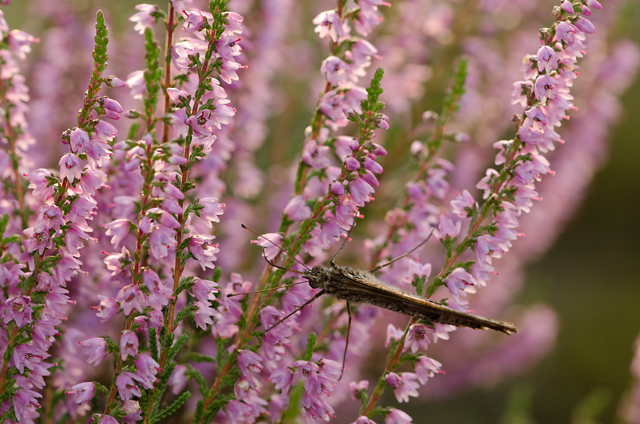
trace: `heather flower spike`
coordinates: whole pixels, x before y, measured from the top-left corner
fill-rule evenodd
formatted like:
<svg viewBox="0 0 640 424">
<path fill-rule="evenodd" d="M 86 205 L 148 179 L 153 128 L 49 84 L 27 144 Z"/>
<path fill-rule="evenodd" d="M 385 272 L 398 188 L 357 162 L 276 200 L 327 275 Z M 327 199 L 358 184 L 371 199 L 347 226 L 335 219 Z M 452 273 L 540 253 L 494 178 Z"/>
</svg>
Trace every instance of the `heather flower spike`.
<svg viewBox="0 0 640 424">
<path fill-rule="evenodd" d="M 431 389 L 439 394 L 509 378 L 550 351 L 557 329 L 555 314 L 545 305 L 511 307 L 525 263 L 547 245 L 583 193 L 603 154 L 605 133 L 621 112 L 616 100 L 640 66 L 640 49 L 628 40 L 615 41 L 609 32 L 619 4 L 607 5 L 607 19 L 601 19 L 598 0 L 558 0 L 549 23 L 537 33 L 536 1 L 512 2 L 497 13 L 493 2 L 477 2 L 470 25 L 458 25 L 469 10 L 438 1 L 389 3 L 381 0 L 337 1 L 324 10 L 287 0 L 232 2 L 246 17 L 227 9 L 227 0 L 172 0 L 164 5 L 130 4 L 126 32 L 113 37 L 109 71 L 105 17 L 99 11 L 94 32 L 86 29 L 84 13 L 66 2 L 55 2 L 55 14 L 44 0 L 32 0 L 31 19 L 47 19 L 32 35 L 11 27 L 11 16 L 0 11 L 0 330 L 0 422 L 184 423 L 351 422 L 358 424 L 410 424 L 412 416 L 380 402 L 384 390 L 392 391 L 397 403 L 413 402 Z M 510 319 L 518 325 L 519 334 L 506 338 L 455 330 L 460 326 L 516 332 L 512 324 L 490 320 L 474 314 Z M 620 410 L 625 421 L 638 422 L 636 387 Z M 365 380 L 361 365 L 382 352 L 377 379 Z M 536 46 L 522 59 L 518 49 L 504 47 L 525 36 Z M 389 309 L 409 315 L 405 323 L 384 321 Z M 355 402 L 359 410 L 345 419 L 341 402 Z M 522 73 L 513 84 L 504 84 L 512 67 Z M 253 238 L 240 227 L 243 222 L 261 230 Z M 87 43 L 94 43 L 92 70 L 87 63 Z M 640 366 L 634 362 L 631 373 L 638 380 Z M 581 60 L 593 45 L 600 51 Z M 63 126 L 80 109 L 72 127 Z"/>
</svg>

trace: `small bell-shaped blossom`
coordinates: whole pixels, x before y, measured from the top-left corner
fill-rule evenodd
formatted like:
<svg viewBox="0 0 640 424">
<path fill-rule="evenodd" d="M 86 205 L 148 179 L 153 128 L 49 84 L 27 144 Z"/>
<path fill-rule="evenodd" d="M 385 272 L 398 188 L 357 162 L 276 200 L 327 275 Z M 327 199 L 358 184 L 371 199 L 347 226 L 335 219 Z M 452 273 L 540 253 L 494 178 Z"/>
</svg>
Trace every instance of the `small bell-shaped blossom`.
<svg viewBox="0 0 640 424">
<path fill-rule="evenodd" d="M 93 363 L 94 367 L 95 366 L 99 365 L 102 361 L 108 354 L 107 350 L 106 352 L 107 345 L 106 341 L 102 338 L 93 338 L 78 343 L 84 347 L 84 354 L 89 356 L 87 360 L 88 363 Z"/>
</svg>

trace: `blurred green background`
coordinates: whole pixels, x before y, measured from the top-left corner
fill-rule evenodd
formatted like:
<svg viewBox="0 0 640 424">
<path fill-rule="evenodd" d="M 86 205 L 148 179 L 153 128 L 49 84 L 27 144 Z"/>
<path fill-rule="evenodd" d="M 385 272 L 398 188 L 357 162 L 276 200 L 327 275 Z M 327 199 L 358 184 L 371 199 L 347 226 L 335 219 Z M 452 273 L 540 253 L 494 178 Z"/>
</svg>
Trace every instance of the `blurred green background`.
<svg viewBox="0 0 640 424">
<path fill-rule="evenodd" d="M 620 400 L 633 384 L 629 371 L 635 340 L 640 331 L 640 279 L 637 266 L 640 261 L 640 78 L 623 96 L 624 112 L 619 123 L 612 131 L 609 163 L 598 174 L 580 212 L 566 228 L 556 244 L 540 261 L 529 267 L 526 287 L 519 301 L 524 304 L 543 302 L 553 307 L 560 317 L 560 331 L 555 350 L 527 373 L 490 389 L 469 391 L 462 395 L 443 401 L 421 403 L 414 401 L 401 407 L 413 417 L 415 423 L 502 424 L 585 424 L 594 422 L 617 423 L 617 411 Z M 631 7 L 621 34 L 640 43 L 640 7 Z M 25 0 L 14 0 L 14 4 L 4 10 L 12 29 L 25 22 Z M 108 8 L 129 9 L 134 2 L 120 1 Z M 395 399 L 387 394 L 384 404 L 395 404 Z"/>
</svg>

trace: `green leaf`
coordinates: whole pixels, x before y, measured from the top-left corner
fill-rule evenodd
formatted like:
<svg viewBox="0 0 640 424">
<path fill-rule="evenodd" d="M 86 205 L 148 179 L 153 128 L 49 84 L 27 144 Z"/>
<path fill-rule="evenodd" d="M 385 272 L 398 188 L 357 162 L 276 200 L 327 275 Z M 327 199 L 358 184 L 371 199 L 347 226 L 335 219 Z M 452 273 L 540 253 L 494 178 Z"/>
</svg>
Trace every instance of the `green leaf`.
<svg viewBox="0 0 640 424">
<path fill-rule="evenodd" d="M 303 360 L 308 361 L 312 360 L 311 359 L 313 354 L 316 341 L 316 334 L 312 332 L 309 335 L 306 348 L 303 356 Z"/>
<path fill-rule="evenodd" d="M 163 410 L 158 413 L 151 418 L 151 423 L 154 423 L 173 414 L 188 400 L 191 395 L 190 391 L 185 391 L 178 396 L 172 403 Z"/>
</svg>

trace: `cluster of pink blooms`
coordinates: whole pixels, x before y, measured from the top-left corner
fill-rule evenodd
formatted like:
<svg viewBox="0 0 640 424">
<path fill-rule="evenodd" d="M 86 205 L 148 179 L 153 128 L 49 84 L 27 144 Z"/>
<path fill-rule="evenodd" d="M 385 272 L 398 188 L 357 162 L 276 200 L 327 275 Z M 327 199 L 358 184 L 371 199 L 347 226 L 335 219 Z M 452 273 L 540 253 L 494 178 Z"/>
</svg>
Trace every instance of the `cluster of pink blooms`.
<svg viewBox="0 0 640 424">
<path fill-rule="evenodd" d="M 75 127 L 63 132 L 59 171 L 46 170 L 30 158 L 35 140 L 28 130 L 28 91 L 16 59 L 24 60 L 36 38 L 9 27 L 0 13 L 0 133 L 0 176 L 9 183 L 0 186 L 0 355 L 1 418 L 7 422 L 33 423 L 45 412 L 56 421 L 66 416 L 101 424 L 157 422 L 181 413 L 184 422 L 251 423 L 295 419 L 314 424 L 336 418 L 339 402 L 350 398 L 363 406 L 352 414 L 356 424 L 373 424 L 376 415 L 389 424 L 409 424 L 413 418 L 399 409 L 376 405 L 385 387 L 392 390 L 398 402 L 409 402 L 430 379 L 444 373 L 442 363 L 424 354 L 432 343 L 448 339 L 455 326 L 411 320 L 404 330 L 391 323 L 386 328 L 387 364 L 373 391 L 356 363 L 385 333 L 375 328 L 379 309 L 353 306 L 348 312 L 340 302 L 307 304 L 319 294 L 300 275 L 304 267 L 322 263 L 362 217 L 381 185 L 382 160 L 398 146 L 383 147 L 384 133 L 394 121 L 382 113 L 380 69 L 372 79 L 371 64 L 381 59 L 374 34 L 390 4 L 380 0 L 337 1 L 336 9 L 321 12 L 312 20 L 317 36 L 330 52 L 319 67 L 322 88 L 304 138 L 290 197 L 272 195 L 279 230 L 257 237 L 267 263 L 260 259 L 261 277 L 251 272 L 221 274 L 217 261 L 227 248 L 235 254 L 222 263 L 237 270 L 243 261 L 239 223 L 267 187 L 268 173 L 260 169 L 261 151 L 279 93 L 271 84 L 286 67 L 287 14 L 298 13 L 292 0 L 263 1 L 259 30 L 253 34 L 240 14 L 226 10 L 226 1 L 170 0 L 168 10 L 140 3 L 129 20 L 139 45 L 144 44 L 145 61 L 124 79 L 105 77 L 107 37 L 102 13 L 98 14 L 94 69 Z M 407 143 L 406 149 L 420 169 L 414 178 L 406 178 L 399 205 L 386 212 L 384 233 L 364 243 L 364 254 L 372 266 L 389 261 L 429 239 L 433 242 L 381 270 L 381 278 L 420 295 L 433 296 L 457 311 L 474 312 L 467 296 L 485 285 L 520 233 L 520 221 L 539 198 L 535 184 L 552 169 L 545 155 L 561 140 L 556 130 L 574 107 L 571 93 L 587 35 L 596 31 L 587 17 L 601 5 L 596 0 L 564 1 L 554 9 L 554 26 L 540 30 L 540 48 L 522 62 L 523 80 L 514 84 L 512 103 L 521 107 L 515 139 L 497 142 L 495 164 L 477 184 L 485 202 L 477 202 L 470 190 L 460 189 L 451 181 L 462 163 L 444 159 L 443 144 L 462 144 L 472 138 L 462 132 L 444 133 L 445 126 L 459 105 L 463 111 L 474 100 L 463 96 L 466 72 L 463 60 L 441 113 L 425 112 L 420 123 L 403 135 L 405 142 L 431 125 L 431 138 Z M 431 9 L 424 32 L 434 39 L 448 40 L 451 8 Z M 429 72 L 420 66 L 397 69 L 390 63 L 392 85 L 407 79 L 419 86 Z M 390 100 L 391 111 L 402 115 L 420 95 L 407 81 L 403 97 Z M 127 86 L 130 98 L 118 89 L 119 102 L 98 91 Z M 483 48 L 470 42 L 465 48 L 478 54 Z M 406 40 L 405 52 L 423 48 Z M 433 260 L 443 260 L 443 265 L 435 275 Z M 243 16 L 249 5 L 234 1 Z M 437 244 L 445 247 L 445 253 L 433 253 Z M 402 362 L 412 365 L 410 370 L 397 369 Z M 44 396 L 47 385 L 56 393 Z"/>
</svg>

